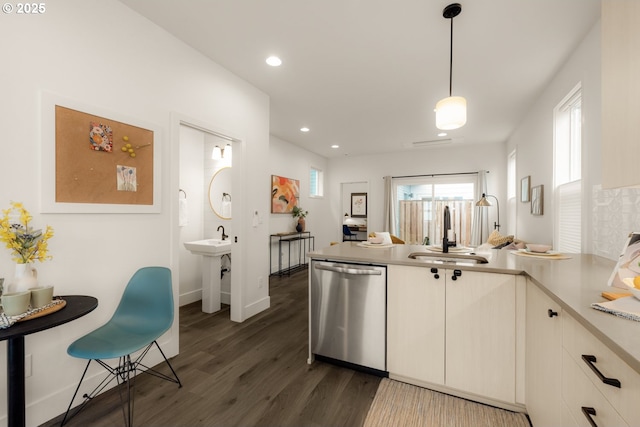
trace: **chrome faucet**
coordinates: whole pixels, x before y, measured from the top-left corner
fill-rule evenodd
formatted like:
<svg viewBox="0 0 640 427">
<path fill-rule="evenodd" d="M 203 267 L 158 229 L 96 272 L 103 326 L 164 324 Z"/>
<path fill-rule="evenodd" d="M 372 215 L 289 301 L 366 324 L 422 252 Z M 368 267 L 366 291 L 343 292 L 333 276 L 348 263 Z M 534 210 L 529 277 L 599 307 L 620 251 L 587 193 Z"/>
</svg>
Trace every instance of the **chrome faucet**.
<svg viewBox="0 0 640 427">
<path fill-rule="evenodd" d="M 226 240 L 229 236 L 225 234 L 225 231 L 223 226 L 221 224 L 217 229 L 217 231 L 220 231 L 222 229 L 221 239 L 224 240 Z"/>
</svg>

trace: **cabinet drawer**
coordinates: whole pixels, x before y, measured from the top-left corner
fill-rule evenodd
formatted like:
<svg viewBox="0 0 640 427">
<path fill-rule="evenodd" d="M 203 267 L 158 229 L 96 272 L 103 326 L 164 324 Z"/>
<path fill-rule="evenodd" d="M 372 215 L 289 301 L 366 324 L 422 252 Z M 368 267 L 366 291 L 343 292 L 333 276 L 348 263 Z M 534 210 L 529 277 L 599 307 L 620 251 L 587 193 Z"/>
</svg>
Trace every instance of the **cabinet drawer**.
<svg viewBox="0 0 640 427">
<path fill-rule="evenodd" d="M 566 349 L 563 351 L 562 372 L 562 394 L 564 403 L 569 413 L 578 426 L 583 426 L 588 427 L 591 425 L 586 415 L 583 411 L 583 408 L 593 408 L 594 414 L 589 415 L 597 427 L 621 427 L 628 426 L 613 407 L 591 381 L 587 377 L 586 373 L 579 368 L 577 363 L 569 354 Z"/>
<path fill-rule="evenodd" d="M 590 381 L 601 393 L 622 417 L 628 422 L 640 420 L 640 375 L 617 356 L 608 348 L 574 319 L 566 314 L 563 318 L 563 346 L 575 363 Z M 605 383 L 594 370 L 595 367 L 603 377 L 621 382 L 619 387 Z M 583 359 L 582 355 L 595 357 L 595 362 L 590 362 L 592 367 Z"/>
</svg>

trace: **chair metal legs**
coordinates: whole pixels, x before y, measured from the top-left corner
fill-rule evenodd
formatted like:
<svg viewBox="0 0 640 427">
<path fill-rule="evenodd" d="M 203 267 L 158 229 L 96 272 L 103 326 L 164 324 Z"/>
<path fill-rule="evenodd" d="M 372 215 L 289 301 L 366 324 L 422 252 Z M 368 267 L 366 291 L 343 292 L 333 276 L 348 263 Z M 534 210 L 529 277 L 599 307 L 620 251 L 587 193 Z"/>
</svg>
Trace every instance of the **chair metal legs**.
<svg viewBox="0 0 640 427">
<path fill-rule="evenodd" d="M 125 425 L 129 427 L 133 427 L 134 397 L 134 388 L 136 371 L 149 374 L 170 382 L 176 383 L 179 387 L 183 387 L 175 371 L 156 341 L 152 341 L 134 361 L 132 361 L 130 355 L 119 357 L 118 367 L 112 367 L 101 360 L 97 359 L 90 359 L 87 363 L 79 383 L 75 391 L 61 424 L 62 427 L 67 420 L 78 414 L 93 398 L 99 394 L 115 379 L 117 380 Z M 107 375 L 96 387 L 91 393 L 83 395 L 84 400 L 75 413 L 69 416 L 73 403 L 75 399 L 92 360 L 94 360 L 108 371 Z M 141 363 L 142 360 L 154 344 L 160 352 L 165 361 L 172 373 L 173 377 L 168 376 L 149 367 Z M 126 396 L 123 389 L 126 382 Z"/>
</svg>

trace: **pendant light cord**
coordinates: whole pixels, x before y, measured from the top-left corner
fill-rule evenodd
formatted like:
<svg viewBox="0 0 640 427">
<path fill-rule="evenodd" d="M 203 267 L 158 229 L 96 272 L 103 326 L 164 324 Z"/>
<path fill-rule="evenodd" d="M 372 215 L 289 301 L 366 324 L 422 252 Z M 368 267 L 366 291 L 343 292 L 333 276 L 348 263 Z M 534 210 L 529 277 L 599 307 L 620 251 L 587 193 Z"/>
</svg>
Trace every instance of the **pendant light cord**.
<svg viewBox="0 0 640 427">
<path fill-rule="evenodd" d="M 451 22 L 450 37 L 450 76 L 449 95 L 451 98 L 452 94 L 452 73 L 453 53 L 453 18 L 454 17 L 450 18 Z"/>
</svg>

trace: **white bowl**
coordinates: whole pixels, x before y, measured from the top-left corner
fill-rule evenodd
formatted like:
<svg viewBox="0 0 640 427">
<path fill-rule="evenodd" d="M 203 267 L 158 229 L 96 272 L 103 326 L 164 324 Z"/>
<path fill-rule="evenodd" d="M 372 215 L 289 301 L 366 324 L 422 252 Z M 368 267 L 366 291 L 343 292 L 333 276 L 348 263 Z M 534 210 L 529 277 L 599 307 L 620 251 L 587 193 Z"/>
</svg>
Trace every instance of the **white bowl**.
<svg viewBox="0 0 640 427">
<path fill-rule="evenodd" d="M 634 297 L 640 300 L 640 289 L 635 288 L 633 281 L 635 280 L 632 278 L 624 278 L 623 281 L 630 289 L 629 289 L 631 293 L 632 293 Z"/>
<path fill-rule="evenodd" d="M 540 253 L 545 253 L 549 251 L 552 247 L 550 245 L 538 244 L 528 244 L 526 245 L 527 249 L 531 252 Z"/>
<path fill-rule="evenodd" d="M 369 237 L 368 240 L 369 243 L 374 244 L 381 244 L 383 241 L 384 240 L 383 237 Z"/>
</svg>

